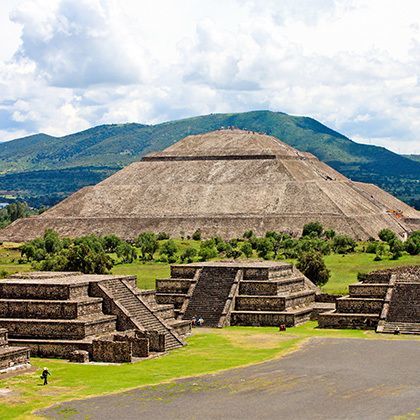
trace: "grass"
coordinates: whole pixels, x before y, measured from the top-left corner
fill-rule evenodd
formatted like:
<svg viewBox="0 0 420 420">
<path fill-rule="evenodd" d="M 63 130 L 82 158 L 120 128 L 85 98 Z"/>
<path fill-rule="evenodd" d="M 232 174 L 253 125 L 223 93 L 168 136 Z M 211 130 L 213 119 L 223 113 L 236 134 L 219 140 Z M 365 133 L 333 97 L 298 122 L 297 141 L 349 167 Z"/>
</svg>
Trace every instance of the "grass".
<svg viewBox="0 0 420 420">
<path fill-rule="evenodd" d="M 328 268 L 331 272 L 331 276 L 329 281 L 322 289 L 325 293 L 344 294 L 348 293 L 348 285 L 357 282 L 357 272 L 367 273 L 371 271 L 406 265 L 420 265 L 420 255 L 412 256 L 405 254 L 397 260 L 393 260 L 385 259 L 381 261 L 374 261 L 375 255 L 364 253 L 353 253 L 344 255 L 335 254 L 329 255 L 325 257 L 325 262 Z"/>
<path fill-rule="evenodd" d="M 415 256 L 411 256 L 405 253 L 402 257 L 397 260 L 392 260 L 385 258 L 381 261 L 374 261 L 375 255 L 360 252 L 344 255 L 336 254 L 329 255 L 325 257 L 325 262 L 331 273 L 331 277 L 329 281 L 322 289 L 325 293 L 342 294 L 348 293 L 348 285 L 357 282 L 357 272 L 367 273 L 371 271 L 405 265 L 420 265 L 420 255 Z M 136 275 L 138 280 L 138 286 L 142 289 L 155 289 L 155 278 L 164 278 L 169 276 L 170 272 L 170 264 L 159 262 L 145 263 L 138 260 L 129 264 L 118 264 L 113 267 L 112 274 L 132 275 Z M 6 243 L 0 246 L 0 272 L 3 270 L 9 274 L 15 273 L 21 271 L 29 271 L 32 269 L 30 264 L 17 264 L 21 254 L 16 248 L 16 244 Z M 175 239 L 175 241 L 179 249 L 179 255 L 189 246 L 199 248 L 200 241 Z"/>
<path fill-rule="evenodd" d="M 3 396 L 0 406 L 0 418 L 30 418 L 32 412 L 63 401 L 123 391 L 128 389 L 170 381 L 182 377 L 199 375 L 261 362 L 281 356 L 288 352 L 298 348 L 306 339 L 317 336 L 324 337 L 360 338 L 372 339 L 384 337 L 369 331 L 351 330 L 317 330 L 315 322 L 308 322 L 302 326 L 291 328 L 281 334 L 276 327 L 231 327 L 223 329 L 196 329 L 188 341 L 188 346 L 173 351 L 165 356 L 132 364 L 114 365 L 88 364 L 74 364 L 61 360 L 32 358 L 32 364 L 38 368 L 37 372 L 24 374 L 0 381 L 0 387 L 10 390 L 9 396 Z M 47 366 L 51 372 L 50 383 L 47 387 L 41 386 L 40 373 L 43 366 Z M 401 339 L 401 337 L 390 336 L 384 338 Z"/>
</svg>

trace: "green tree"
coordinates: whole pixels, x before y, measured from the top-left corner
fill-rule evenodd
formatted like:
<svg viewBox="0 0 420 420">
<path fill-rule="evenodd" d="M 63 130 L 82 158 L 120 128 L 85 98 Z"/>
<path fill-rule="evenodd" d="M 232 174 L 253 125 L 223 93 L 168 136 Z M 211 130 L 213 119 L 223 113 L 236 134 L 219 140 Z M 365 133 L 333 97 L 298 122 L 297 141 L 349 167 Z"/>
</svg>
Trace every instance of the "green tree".
<svg viewBox="0 0 420 420">
<path fill-rule="evenodd" d="M 269 259 L 270 255 L 274 248 L 274 246 L 273 242 L 271 238 L 260 238 L 257 243 L 257 248 L 256 246 L 257 253 L 259 257 L 265 259 Z"/>
<path fill-rule="evenodd" d="M 382 229 L 378 234 L 379 238 L 383 241 L 388 243 L 388 244 L 397 238 L 395 233 L 391 230 L 386 228 L 384 229 Z"/>
<path fill-rule="evenodd" d="M 206 261 L 210 259 L 214 258 L 218 256 L 218 253 L 213 240 L 212 242 L 208 241 L 205 241 L 201 243 L 199 252 L 199 256 L 202 261 Z"/>
<path fill-rule="evenodd" d="M 381 242 L 377 244 L 376 249 L 376 254 L 374 260 L 375 261 L 381 261 L 383 257 L 384 256 L 386 251 L 386 247 L 384 243 L 382 242 Z"/>
<path fill-rule="evenodd" d="M 245 256 L 247 258 L 248 258 L 252 257 L 253 253 L 253 250 L 251 244 L 248 242 L 244 242 L 241 246 L 241 248 L 240 248 L 242 252 Z"/>
<path fill-rule="evenodd" d="M 420 230 L 418 230 L 411 233 L 405 244 L 405 250 L 411 255 L 419 255 L 420 253 Z"/>
<path fill-rule="evenodd" d="M 200 241 L 202 236 L 201 234 L 201 230 L 199 229 L 198 229 L 193 233 L 192 238 L 193 240 Z"/>
<path fill-rule="evenodd" d="M 58 233 L 51 229 L 47 229 L 44 234 L 43 238 L 44 242 L 44 248 L 47 253 L 52 254 L 59 252 L 62 248 L 62 242 L 59 237 Z"/>
<path fill-rule="evenodd" d="M 405 247 L 403 242 L 401 240 L 395 239 L 390 244 L 391 259 L 396 260 L 401 257 Z"/>
<path fill-rule="evenodd" d="M 168 233 L 164 232 L 159 232 L 157 236 L 157 240 L 159 241 L 163 240 L 167 240 L 170 239 L 170 235 Z"/>
<path fill-rule="evenodd" d="M 160 253 L 161 255 L 165 255 L 167 258 L 169 263 L 172 263 L 176 261 L 176 253 L 178 252 L 178 248 L 174 240 L 170 239 L 165 242 L 162 245 L 160 249 Z"/>
<path fill-rule="evenodd" d="M 139 235 L 136 241 L 136 245 L 140 250 L 140 256 L 143 261 L 149 260 L 153 260 L 154 253 L 159 249 L 159 244 L 157 238 L 155 234 L 151 232 L 144 232 Z"/>
<path fill-rule="evenodd" d="M 121 241 L 115 250 L 117 257 L 120 258 L 122 263 L 132 263 L 137 257 L 137 253 L 135 247 L 125 241 Z"/>
<path fill-rule="evenodd" d="M 336 234 L 335 230 L 331 229 L 328 229 L 324 231 L 324 235 L 327 240 L 329 240 L 333 239 L 336 235 Z"/>
<path fill-rule="evenodd" d="M 184 262 L 190 263 L 192 262 L 194 257 L 196 257 L 197 253 L 197 251 L 195 248 L 191 247 L 187 247 L 181 255 L 181 261 Z"/>
<path fill-rule="evenodd" d="M 347 235 L 336 235 L 332 241 L 332 247 L 335 253 L 341 254 L 345 254 L 353 252 L 357 244 L 356 243 L 353 238 Z"/>
<path fill-rule="evenodd" d="M 330 276 L 330 272 L 327 268 L 324 261 L 321 253 L 317 252 L 310 252 L 306 253 L 302 253 L 299 257 L 296 267 L 317 286 L 321 286 L 327 283 Z"/>
<path fill-rule="evenodd" d="M 323 227 L 321 223 L 317 221 L 315 221 L 304 225 L 302 233 L 302 236 L 309 236 L 312 234 L 318 237 L 322 236 L 323 231 Z"/>
<path fill-rule="evenodd" d="M 107 235 L 103 237 L 103 245 L 105 252 L 110 253 L 115 253 L 118 247 L 123 241 L 117 236 L 114 234 L 110 234 L 112 235 Z"/>
</svg>

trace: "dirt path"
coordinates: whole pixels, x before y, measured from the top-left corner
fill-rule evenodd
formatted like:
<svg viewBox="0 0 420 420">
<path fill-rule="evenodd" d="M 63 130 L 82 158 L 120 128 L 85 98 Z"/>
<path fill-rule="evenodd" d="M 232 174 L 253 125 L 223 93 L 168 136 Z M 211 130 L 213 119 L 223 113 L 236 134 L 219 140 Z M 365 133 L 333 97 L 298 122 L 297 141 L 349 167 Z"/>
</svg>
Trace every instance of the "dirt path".
<svg viewBox="0 0 420 420">
<path fill-rule="evenodd" d="M 416 341 L 404 341 L 316 338 L 299 351 L 280 359 L 253 366 L 201 377 L 179 380 L 172 383 L 139 389 L 113 395 L 65 403 L 42 412 L 46 416 L 55 418 L 124 419 L 227 419 L 386 419 L 395 416 L 420 416 L 420 343 Z"/>
</svg>

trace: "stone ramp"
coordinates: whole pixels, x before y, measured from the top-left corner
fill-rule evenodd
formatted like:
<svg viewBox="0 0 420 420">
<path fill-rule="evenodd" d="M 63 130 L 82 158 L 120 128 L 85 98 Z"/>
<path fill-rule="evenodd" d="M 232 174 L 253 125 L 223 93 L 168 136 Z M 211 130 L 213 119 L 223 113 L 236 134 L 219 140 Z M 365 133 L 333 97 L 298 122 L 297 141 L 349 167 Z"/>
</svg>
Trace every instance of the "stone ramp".
<svg viewBox="0 0 420 420">
<path fill-rule="evenodd" d="M 125 322 L 131 323 L 133 328 L 145 331 L 155 331 L 165 334 L 165 349 L 169 350 L 180 347 L 184 344 L 183 342 L 176 334 L 169 325 L 168 325 L 154 313 L 152 309 L 144 302 L 134 288 L 126 281 L 122 279 L 114 279 L 99 283 L 98 285 L 101 290 L 113 303 L 119 309 L 115 313 L 124 313 L 127 319 Z"/>
<path fill-rule="evenodd" d="M 214 327 L 219 326 L 226 304 L 236 277 L 238 273 L 238 268 L 232 267 L 219 267 L 203 267 L 198 279 L 194 292 L 189 302 L 184 315 L 184 319 L 191 319 L 195 316 L 204 318 L 205 326 Z"/>
</svg>

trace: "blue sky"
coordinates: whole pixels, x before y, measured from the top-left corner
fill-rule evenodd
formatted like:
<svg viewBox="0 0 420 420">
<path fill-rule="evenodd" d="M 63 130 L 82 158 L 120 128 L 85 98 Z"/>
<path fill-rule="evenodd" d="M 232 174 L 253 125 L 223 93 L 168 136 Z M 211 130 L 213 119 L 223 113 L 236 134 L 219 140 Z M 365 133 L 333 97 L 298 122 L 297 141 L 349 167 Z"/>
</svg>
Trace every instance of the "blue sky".
<svg viewBox="0 0 420 420">
<path fill-rule="evenodd" d="M 152 123 L 216 112 L 237 112 L 258 109 L 266 109 L 313 117 L 359 142 L 381 145 L 399 153 L 420 153 L 420 1 L 368 0 L 211 0 L 0 0 L 0 35 L 3 41 L 0 45 L 0 142 L 38 132 L 61 136 L 99 124 L 129 122 Z"/>
</svg>

